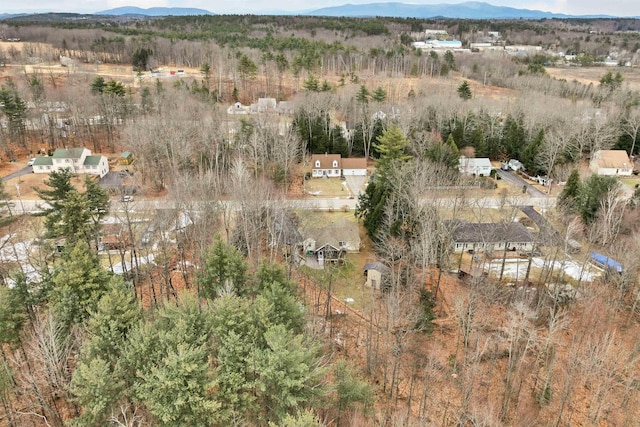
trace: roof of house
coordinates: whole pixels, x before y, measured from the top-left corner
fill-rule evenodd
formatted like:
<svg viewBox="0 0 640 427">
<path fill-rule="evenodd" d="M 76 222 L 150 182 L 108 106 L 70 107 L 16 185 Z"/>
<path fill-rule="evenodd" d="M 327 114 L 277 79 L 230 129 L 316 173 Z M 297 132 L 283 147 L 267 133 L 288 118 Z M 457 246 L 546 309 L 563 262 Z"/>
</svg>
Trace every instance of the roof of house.
<svg viewBox="0 0 640 427">
<path fill-rule="evenodd" d="M 364 265 L 363 270 L 364 271 L 375 270 L 381 272 L 385 272 L 389 270 L 389 268 L 385 265 L 379 262 L 369 262 Z"/>
<path fill-rule="evenodd" d="M 52 158 L 48 156 L 44 156 L 42 157 L 36 157 L 33 166 L 50 166 L 54 163 L 53 162 Z"/>
<path fill-rule="evenodd" d="M 81 157 L 83 153 L 86 148 L 71 148 L 67 149 L 61 148 L 57 148 L 52 157 L 56 159 L 76 159 Z"/>
<path fill-rule="evenodd" d="M 311 160 L 313 169 L 335 169 L 333 165 L 333 161 L 338 161 L 338 168 L 341 168 L 341 154 L 317 154 L 312 156 Z M 320 166 L 316 168 L 316 161 L 320 160 Z"/>
<path fill-rule="evenodd" d="M 342 159 L 342 168 L 345 169 L 366 169 L 367 167 L 367 159 L 365 158 L 346 158 Z"/>
<path fill-rule="evenodd" d="M 600 168 L 605 168 L 628 169 L 632 166 L 629 158 L 625 150 L 599 150 L 594 154 L 594 158 Z"/>
<path fill-rule="evenodd" d="M 303 231 L 303 237 L 315 240 L 317 249 L 327 245 L 331 245 L 335 248 L 341 248 L 340 242 L 344 242 L 359 245 L 360 240 L 358 227 L 356 223 L 345 218 L 344 218 L 328 225 L 328 226 L 317 228 L 308 228 Z"/>
<path fill-rule="evenodd" d="M 533 236 L 523 225 L 517 222 L 503 223 L 471 223 L 461 220 L 454 220 L 450 221 L 445 221 L 445 226 L 451 233 L 453 242 L 480 243 L 497 243 L 506 242 L 510 243 L 533 242 Z"/>
<path fill-rule="evenodd" d="M 490 158 L 476 158 L 460 157 L 459 162 L 460 167 L 487 167 L 491 168 L 491 163 L 489 159 Z"/>
<path fill-rule="evenodd" d="M 91 165 L 95 166 L 99 165 L 101 160 L 104 156 L 96 155 L 92 155 L 90 156 L 86 156 L 84 163 L 85 167 Z"/>
</svg>

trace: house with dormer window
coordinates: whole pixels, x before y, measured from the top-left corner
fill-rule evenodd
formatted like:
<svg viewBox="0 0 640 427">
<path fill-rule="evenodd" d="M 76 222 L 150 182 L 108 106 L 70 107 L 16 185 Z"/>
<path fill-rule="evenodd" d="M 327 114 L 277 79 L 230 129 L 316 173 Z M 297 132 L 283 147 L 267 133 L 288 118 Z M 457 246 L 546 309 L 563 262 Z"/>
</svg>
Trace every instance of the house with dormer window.
<svg viewBox="0 0 640 427">
<path fill-rule="evenodd" d="M 53 156 L 38 157 L 34 160 L 33 167 L 33 173 L 50 173 L 53 171 L 59 171 L 63 169 L 68 169 L 75 174 L 88 174 L 103 177 L 109 172 L 109 165 L 106 157 L 99 155 L 92 155 L 90 150 L 86 148 L 71 148 L 67 149 L 59 148 L 54 151 Z"/>
<path fill-rule="evenodd" d="M 341 176 L 341 155 L 337 154 L 325 154 L 323 155 L 313 155 L 311 160 L 312 166 L 312 177 L 319 178 L 324 177 L 328 178 L 335 177 L 337 178 Z"/>
<path fill-rule="evenodd" d="M 312 170 L 312 177 L 317 178 L 337 178 L 349 175 L 349 176 L 356 175 L 366 176 L 367 172 L 366 158 L 348 158 L 342 159 L 340 154 L 317 154 L 312 156 L 311 160 Z"/>
</svg>

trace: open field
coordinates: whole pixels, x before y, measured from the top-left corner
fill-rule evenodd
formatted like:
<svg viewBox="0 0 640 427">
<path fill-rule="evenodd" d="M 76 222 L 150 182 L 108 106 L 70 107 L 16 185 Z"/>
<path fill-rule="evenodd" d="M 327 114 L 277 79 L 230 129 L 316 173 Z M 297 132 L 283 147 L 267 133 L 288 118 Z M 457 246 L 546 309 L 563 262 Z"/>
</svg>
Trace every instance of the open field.
<svg viewBox="0 0 640 427">
<path fill-rule="evenodd" d="M 599 86 L 601 77 L 608 72 L 620 72 L 624 78 L 623 85 L 632 90 L 640 90 L 640 68 L 630 67 L 606 67 L 599 66 L 595 67 L 565 67 L 561 68 L 551 67 L 546 68 L 547 73 L 553 77 L 570 81 L 575 80 L 586 85 L 590 85 Z"/>
</svg>

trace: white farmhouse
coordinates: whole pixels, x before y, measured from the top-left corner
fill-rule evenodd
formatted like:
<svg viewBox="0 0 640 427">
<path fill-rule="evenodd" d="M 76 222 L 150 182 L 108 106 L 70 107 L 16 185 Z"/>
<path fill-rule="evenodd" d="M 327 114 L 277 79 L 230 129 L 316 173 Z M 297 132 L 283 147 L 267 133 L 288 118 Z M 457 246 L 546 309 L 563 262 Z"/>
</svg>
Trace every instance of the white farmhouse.
<svg viewBox="0 0 640 427">
<path fill-rule="evenodd" d="M 489 176 L 491 172 L 492 167 L 489 158 L 469 158 L 462 156 L 459 160 L 459 169 L 460 173 L 466 175 L 485 176 Z"/>
<path fill-rule="evenodd" d="M 312 177 L 317 178 L 338 178 L 344 176 L 367 176 L 367 162 L 366 158 L 341 158 L 341 154 L 317 154 L 312 156 L 311 160 L 312 166 Z"/>
<path fill-rule="evenodd" d="M 597 150 L 592 156 L 590 163 L 590 170 L 597 175 L 614 176 L 631 176 L 633 169 L 633 165 L 625 150 Z"/>
<path fill-rule="evenodd" d="M 85 148 L 76 148 L 64 149 L 60 148 L 55 150 L 53 156 L 37 157 L 33 164 L 33 173 L 50 173 L 53 171 L 59 171 L 63 169 L 69 169 L 75 174 L 88 174 L 103 177 L 109 172 L 108 160 L 105 156 L 95 155 L 91 155 L 91 151 Z"/>
</svg>

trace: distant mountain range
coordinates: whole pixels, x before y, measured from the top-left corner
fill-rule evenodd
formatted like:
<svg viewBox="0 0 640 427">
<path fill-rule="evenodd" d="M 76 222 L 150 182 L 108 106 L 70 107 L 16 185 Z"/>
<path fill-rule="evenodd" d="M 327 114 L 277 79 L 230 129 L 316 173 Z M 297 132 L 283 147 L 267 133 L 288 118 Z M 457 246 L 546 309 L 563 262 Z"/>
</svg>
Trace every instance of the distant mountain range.
<svg viewBox="0 0 640 427">
<path fill-rule="evenodd" d="M 468 1 L 463 3 L 419 4 L 409 4 L 396 2 L 361 4 L 348 4 L 311 10 L 264 12 L 258 14 L 301 15 L 339 17 L 373 17 L 377 16 L 409 18 L 441 18 L 464 19 L 522 19 L 565 18 L 614 18 L 614 16 L 604 15 L 567 15 L 537 10 L 521 9 L 511 7 L 495 6 L 488 3 L 475 1 Z M 96 12 L 95 15 L 156 17 L 167 16 L 206 15 L 214 15 L 216 14 L 205 9 L 174 7 L 154 7 L 146 9 L 132 6 L 125 6 Z M 0 20 L 21 16 L 26 14 L 0 14 Z M 256 13 L 248 10 L 247 13 Z"/>
<path fill-rule="evenodd" d="M 12 14 L 2 13 L 4 14 L 0 14 L 0 20 L 13 18 L 16 17 L 24 16 L 27 14 L 16 13 L 18 14 Z"/>
<path fill-rule="evenodd" d="M 315 16 L 330 16 L 367 17 L 383 16 L 387 17 L 418 18 L 435 18 L 439 17 L 446 18 L 471 19 L 517 19 L 568 18 L 577 16 L 534 10 L 497 6 L 482 2 L 469 1 L 465 3 L 425 5 L 398 3 L 347 4 L 340 6 L 322 8 L 303 14 Z M 599 18 L 612 17 L 606 15 L 587 15 L 580 18 Z"/>
<path fill-rule="evenodd" d="M 215 15 L 215 14 L 207 10 L 195 8 L 165 7 L 154 7 L 145 9 L 131 6 L 125 6 L 102 11 L 94 13 L 97 15 L 126 16 L 151 16 L 155 17 L 160 16 L 178 16 L 201 15 Z"/>
</svg>

